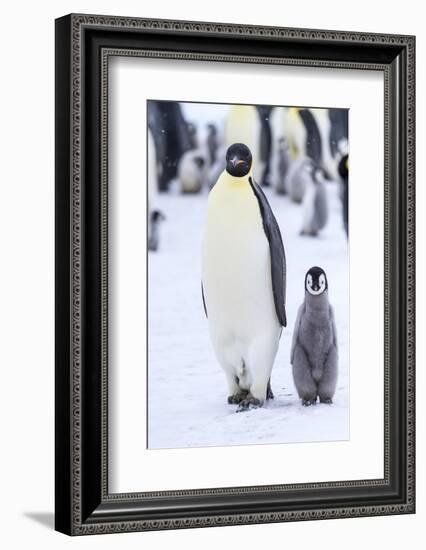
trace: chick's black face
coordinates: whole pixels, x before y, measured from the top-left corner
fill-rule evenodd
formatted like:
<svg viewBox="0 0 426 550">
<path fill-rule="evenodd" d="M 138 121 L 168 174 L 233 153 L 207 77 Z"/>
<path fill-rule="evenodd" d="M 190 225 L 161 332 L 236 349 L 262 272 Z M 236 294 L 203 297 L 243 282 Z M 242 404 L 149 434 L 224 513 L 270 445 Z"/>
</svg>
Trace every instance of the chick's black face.
<svg viewBox="0 0 426 550">
<path fill-rule="evenodd" d="M 326 275 L 322 268 L 318 267 L 312 267 L 307 271 L 305 279 L 305 289 L 310 295 L 316 296 L 321 294 L 328 289 L 328 284 Z"/>
<path fill-rule="evenodd" d="M 235 143 L 228 148 L 226 155 L 226 171 L 231 175 L 235 177 L 241 177 L 246 176 L 249 172 L 251 168 L 252 162 L 252 155 L 249 148 L 245 144 L 239 143 Z"/>
</svg>

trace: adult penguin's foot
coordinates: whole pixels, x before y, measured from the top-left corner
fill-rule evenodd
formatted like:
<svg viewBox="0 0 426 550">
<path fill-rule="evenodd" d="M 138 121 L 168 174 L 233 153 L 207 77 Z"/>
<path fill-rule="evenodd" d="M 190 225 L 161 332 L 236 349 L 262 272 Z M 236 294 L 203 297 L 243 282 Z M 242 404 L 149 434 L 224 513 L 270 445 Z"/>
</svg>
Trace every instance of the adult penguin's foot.
<svg viewBox="0 0 426 550">
<path fill-rule="evenodd" d="M 247 397 L 248 393 L 247 391 L 241 391 L 241 392 L 228 396 L 227 400 L 228 402 L 228 404 L 239 404 Z"/>
<path fill-rule="evenodd" d="M 251 409 L 259 408 L 263 406 L 264 401 L 253 397 L 249 392 L 247 396 L 243 401 L 241 401 L 238 407 L 236 412 L 242 412 Z"/>
</svg>

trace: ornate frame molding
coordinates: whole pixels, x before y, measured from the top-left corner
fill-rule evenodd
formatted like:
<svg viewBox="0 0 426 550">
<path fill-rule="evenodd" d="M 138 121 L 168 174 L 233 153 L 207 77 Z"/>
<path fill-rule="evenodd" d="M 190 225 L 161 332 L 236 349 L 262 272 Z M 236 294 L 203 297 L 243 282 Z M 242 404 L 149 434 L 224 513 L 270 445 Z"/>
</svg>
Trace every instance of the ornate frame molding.
<svg viewBox="0 0 426 550">
<path fill-rule="evenodd" d="M 414 282 L 415 120 L 415 78 L 415 37 L 342 32 L 338 31 L 299 29 L 84 15 L 71 15 L 57 21 L 57 101 L 57 125 L 64 115 L 64 105 L 69 104 L 69 134 L 57 137 L 57 152 L 68 147 L 71 152 L 66 163 L 60 157 L 56 178 L 56 194 L 64 193 L 63 179 L 69 177 L 69 195 L 57 209 L 58 217 L 69 211 L 69 229 L 57 221 L 57 238 L 60 243 L 68 237 L 69 247 L 68 265 L 58 267 L 57 278 L 64 277 L 63 269 L 68 270 L 69 288 L 61 291 L 57 298 L 61 304 L 65 294 L 70 303 L 69 318 L 60 320 L 57 327 L 60 331 L 68 327 L 69 348 L 68 369 L 63 364 L 66 353 L 60 340 L 55 373 L 60 381 L 57 387 L 57 426 L 63 427 L 62 417 L 69 420 L 68 448 L 57 430 L 57 462 L 61 463 L 56 483 L 69 483 L 69 490 L 57 492 L 57 529 L 75 535 L 161 529 L 365 516 L 414 512 L 414 385 L 414 352 L 415 340 Z M 107 240 L 108 162 L 108 59 L 112 56 L 132 56 L 196 60 L 210 62 L 219 61 L 375 70 L 384 72 L 385 82 L 385 419 L 385 475 L 383 480 L 344 481 L 340 482 L 147 493 L 109 494 L 107 469 L 108 337 L 108 244 Z M 406 75 L 401 75 L 393 60 L 381 62 L 302 57 L 234 54 L 123 47 L 106 45 L 101 47 L 99 59 L 100 101 L 100 261 L 100 387 L 101 393 L 99 417 L 101 440 L 99 483 L 101 505 L 93 510 L 93 504 L 85 504 L 84 444 L 85 398 L 84 353 L 85 279 L 87 275 L 86 232 L 92 230 L 86 219 L 84 191 L 87 140 L 84 127 L 88 94 L 86 68 L 88 61 L 88 32 L 106 29 L 119 33 L 142 33 L 151 36 L 161 34 L 190 37 L 197 36 L 246 38 L 277 42 L 284 41 L 308 45 L 319 44 L 335 48 L 365 45 L 395 52 L 404 57 Z M 137 518 L 120 521 L 120 510 L 129 504 L 134 506 L 144 499 L 237 495 L 241 496 L 262 493 L 303 492 L 307 490 L 388 487 L 391 483 L 391 415 L 391 360 L 395 353 L 404 361 L 406 393 L 402 396 L 406 410 L 405 422 L 406 464 L 403 501 L 379 504 L 324 506 L 315 508 L 307 503 L 305 510 L 293 509 L 239 513 L 192 514 L 186 517 L 145 519 L 142 511 Z M 402 323 L 406 342 L 397 349 L 392 337 L 392 284 L 401 284 L 405 318 Z M 395 121 L 391 117 L 393 103 L 402 96 L 406 108 L 406 135 L 395 136 Z M 404 254 L 405 284 L 393 281 L 392 266 L 396 255 Z M 64 60 L 69 63 L 68 86 L 65 92 L 60 90 L 61 80 L 67 78 L 67 67 L 58 68 Z M 68 411 L 60 402 L 64 386 L 69 389 Z M 404 249 L 395 250 L 395 220 Z M 396 205 L 393 187 L 402 165 L 397 193 L 400 202 Z M 392 166 L 391 154 L 399 150 L 398 167 Z"/>
</svg>

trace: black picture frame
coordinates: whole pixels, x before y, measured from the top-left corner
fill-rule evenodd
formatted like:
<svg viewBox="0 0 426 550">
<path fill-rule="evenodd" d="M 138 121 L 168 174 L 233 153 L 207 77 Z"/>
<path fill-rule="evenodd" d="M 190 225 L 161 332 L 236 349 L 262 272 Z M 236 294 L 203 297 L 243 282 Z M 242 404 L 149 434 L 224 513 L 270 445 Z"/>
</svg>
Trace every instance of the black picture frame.
<svg viewBox="0 0 426 550">
<path fill-rule="evenodd" d="M 415 384 L 414 237 L 415 217 L 415 36 L 284 28 L 72 14 L 56 20 L 56 315 L 55 438 L 56 530 L 73 535 L 164 529 L 415 513 L 414 390 Z M 382 71 L 384 75 L 385 163 L 385 221 L 384 326 L 385 342 L 384 479 L 372 480 L 161 492 L 120 494 L 108 494 L 107 445 L 108 362 L 107 239 L 107 165 L 105 145 L 108 108 L 106 89 L 108 57 L 112 55 L 142 55 L 147 57 L 293 65 Z"/>
</svg>

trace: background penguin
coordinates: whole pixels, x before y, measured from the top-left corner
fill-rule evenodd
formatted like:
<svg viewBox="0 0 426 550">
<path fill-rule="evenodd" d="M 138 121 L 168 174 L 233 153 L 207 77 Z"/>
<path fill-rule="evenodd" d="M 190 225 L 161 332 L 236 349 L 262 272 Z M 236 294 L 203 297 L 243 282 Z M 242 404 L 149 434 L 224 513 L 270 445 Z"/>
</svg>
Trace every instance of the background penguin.
<svg viewBox="0 0 426 550">
<path fill-rule="evenodd" d="M 165 217 L 160 210 L 152 210 L 149 215 L 148 250 L 153 251 L 157 251 L 159 247 L 159 227 L 161 222 L 165 220 Z"/>
<path fill-rule="evenodd" d="M 291 200 L 297 203 L 301 203 L 305 194 L 305 191 L 312 179 L 312 160 L 306 157 L 303 157 L 297 160 L 291 160 L 287 176 L 285 182 L 286 189 Z"/>
<path fill-rule="evenodd" d="M 271 141 L 270 164 L 270 181 L 272 186 L 277 193 L 281 194 L 286 192 L 286 186 L 283 181 L 282 173 L 283 155 L 289 168 L 293 161 L 297 160 L 305 156 L 306 133 L 306 129 L 298 113 L 298 108 L 278 107 L 273 107 L 272 111 L 269 117 L 272 136 Z"/>
<path fill-rule="evenodd" d="M 330 122 L 330 128 L 329 137 L 330 149 L 332 157 L 336 158 L 339 152 L 340 148 L 340 143 L 344 142 L 348 143 L 348 113 L 347 109 L 340 109 L 329 109 L 328 114 Z"/>
<path fill-rule="evenodd" d="M 284 247 L 278 225 L 265 196 L 254 180 L 252 174 L 252 156 L 248 146 L 237 142 L 228 148 L 226 156 L 226 168 L 209 194 L 206 229 L 204 235 L 202 253 L 202 285 L 203 301 L 214 351 L 218 360 L 225 372 L 229 389 L 228 403 L 239 404 L 238 411 L 261 406 L 266 398 L 273 397 L 269 381 L 283 326 L 286 326 L 285 296 L 286 288 L 286 268 Z"/>
<path fill-rule="evenodd" d="M 338 166 L 338 170 L 342 186 L 341 192 L 342 208 L 343 222 L 346 234 L 348 237 L 348 197 L 349 193 L 348 186 L 349 182 L 348 181 L 349 168 L 348 153 L 341 158 Z"/>
<path fill-rule="evenodd" d="M 148 145 L 147 149 L 148 177 L 148 199 L 147 203 L 148 217 L 148 225 L 147 229 L 148 235 L 148 250 L 155 251 L 159 248 L 159 223 L 166 218 L 164 216 L 160 211 L 155 209 L 158 189 L 158 168 L 155 144 L 151 131 L 148 129 Z"/>
<path fill-rule="evenodd" d="M 348 141 L 348 110 L 339 108 L 335 109 L 314 108 L 310 110 L 316 121 L 321 136 L 322 150 L 320 166 L 324 169 L 327 179 L 331 179 L 338 180 L 338 164 L 341 156 L 347 152 L 346 148 Z"/>
<path fill-rule="evenodd" d="M 324 228 L 328 220 L 328 203 L 327 192 L 322 172 L 320 168 L 313 168 L 308 181 L 303 201 L 303 223 L 301 235 L 316 236 L 320 230 Z"/>
<path fill-rule="evenodd" d="M 306 177 L 304 173 L 308 158 L 317 165 L 322 167 L 322 159 L 323 153 L 322 138 L 317 119 L 313 109 L 290 107 L 275 107 L 271 116 L 271 125 L 273 134 L 272 143 L 271 178 L 273 187 L 277 193 L 288 191 L 292 200 L 299 203 L 303 197 Z M 284 153 L 286 157 L 285 161 L 288 165 L 287 181 L 283 187 L 280 175 L 280 165 L 283 161 L 283 153 L 281 146 L 283 137 L 288 144 L 289 151 Z"/>
<path fill-rule="evenodd" d="M 148 181 L 147 183 L 148 191 L 147 195 L 148 199 L 148 209 L 154 205 L 155 203 L 158 191 L 158 177 L 159 165 L 158 167 L 156 148 L 153 136 L 151 130 L 148 129 L 147 136 L 147 165 L 148 169 L 147 173 Z"/>
<path fill-rule="evenodd" d="M 226 147 L 219 147 L 214 164 L 209 167 L 208 172 L 208 186 L 211 190 L 216 183 L 219 177 L 225 169 L 226 165 Z"/>
<path fill-rule="evenodd" d="M 185 121 L 180 103 L 172 101 L 161 101 L 149 100 L 147 109 L 148 127 L 152 134 L 155 144 L 158 165 L 161 166 L 161 170 L 158 174 L 158 189 L 161 191 L 167 191 L 172 180 L 176 177 L 179 161 L 185 151 L 192 149 L 194 144 L 194 138 L 191 134 L 191 129 Z"/>
<path fill-rule="evenodd" d="M 307 155 L 306 147 L 308 136 L 306 127 L 300 115 L 300 108 L 292 107 L 283 107 L 282 110 L 282 119 L 284 135 L 288 140 L 292 157 L 295 161 L 296 160 Z"/>
<path fill-rule="evenodd" d="M 198 193 L 207 181 L 207 159 L 204 151 L 197 149 L 186 152 L 182 157 L 179 164 L 178 172 L 178 176 L 182 193 Z"/>
<path fill-rule="evenodd" d="M 319 161 L 316 163 L 323 169 L 327 179 L 337 179 L 337 161 L 333 156 L 330 147 L 330 142 L 331 124 L 329 114 L 329 109 L 321 108 L 311 108 L 310 110 L 315 120 L 320 134 L 321 146 L 321 155 Z"/>
<path fill-rule="evenodd" d="M 304 124 L 306 129 L 306 137 L 305 154 L 314 161 L 315 165 L 322 166 L 323 148 L 320 130 L 316 118 L 313 113 L 313 110 L 304 108 L 305 109 L 298 109 L 298 113 Z"/>
<path fill-rule="evenodd" d="M 229 110 L 225 124 L 224 135 L 224 144 L 226 149 L 234 143 L 243 142 L 250 149 L 253 159 L 253 174 L 254 178 L 257 182 L 261 181 L 264 168 L 264 164 L 261 160 L 261 130 L 262 130 L 260 117 L 256 107 L 249 105 L 232 105 Z"/>
<path fill-rule="evenodd" d="M 207 126 L 207 132 L 206 145 L 208 152 L 208 161 L 210 167 L 216 162 L 217 154 L 219 146 L 218 131 L 215 125 L 210 122 Z"/>
<path fill-rule="evenodd" d="M 186 121 L 186 125 L 189 141 L 189 149 L 194 150 L 192 149 L 197 149 L 199 146 L 198 135 L 197 126 L 191 122 Z"/>
<path fill-rule="evenodd" d="M 275 173 L 274 189 L 276 193 L 281 194 L 285 194 L 287 191 L 287 178 L 290 167 L 292 163 L 292 160 L 290 151 L 290 147 L 286 138 L 281 136 L 278 141 L 277 147 L 276 164 L 277 162 Z"/>
<path fill-rule="evenodd" d="M 270 181 L 271 185 L 279 194 L 283 190 L 276 190 L 277 186 L 279 187 L 280 178 L 279 171 L 279 148 L 284 138 L 289 148 L 289 143 L 284 133 L 284 107 L 273 107 L 269 117 L 270 121 L 271 135 L 270 169 Z M 290 151 L 288 151 L 289 155 Z"/>
<path fill-rule="evenodd" d="M 343 109 L 309 108 L 289 108 L 279 107 L 274 109 L 270 119 L 273 132 L 273 140 L 277 141 L 283 134 L 289 142 L 292 159 L 296 160 L 306 156 L 323 169 L 327 179 L 337 179 L 338 149 L 340 143 L 347 139 L 347 121 L 348 117 L 347 110 Z M 276 155 L 273 142 L 272 151 L 272 156 Z"/>
<path fill-rule="evenodd" d="M 272 135 L 270 121 L 270 116 L 273 106 L 258 105 L 257 108 L 260 119 L 261 126 L 260 135 L 260 159 L 263 165 L 263 170 L 259 184 L 263 187 L 266 187 L 270 185 L 270 165 L 272 141 Z"/>
<path fill-rule="evenodd" d="M 320 267 L 311 267 L 305 277 L 305 298 L 303 303 L 299 308 L 293 334 L 291 354 L 291 360 L 294 382 L 303 405 L 310 405 L 316 403 L 318 397 L 322 403 L 331 404 L 335 391 L 337 381 L 338 359 L 337 336 L 333 310 L 328 300 L 328 284 L 325 272 Z"/>
</svg>

